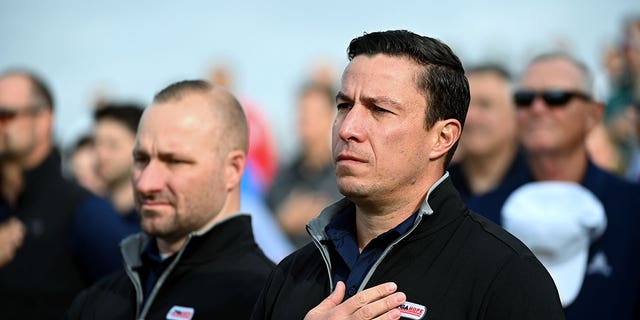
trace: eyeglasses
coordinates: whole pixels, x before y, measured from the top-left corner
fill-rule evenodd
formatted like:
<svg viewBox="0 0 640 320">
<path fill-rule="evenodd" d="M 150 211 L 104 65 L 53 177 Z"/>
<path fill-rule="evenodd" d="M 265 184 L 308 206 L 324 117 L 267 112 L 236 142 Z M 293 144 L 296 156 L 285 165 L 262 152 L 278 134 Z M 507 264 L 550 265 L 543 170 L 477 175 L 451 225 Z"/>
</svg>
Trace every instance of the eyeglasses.
<svg viewBox="0 0 640 320">
<path fill-rule="evenodd" d="M 28 115 L 36 113 L 40 109 L 36 107 L 31 107 L 23 109 L 16 109 L 4 107 L 0 106 L 0 123 L 5 123 L 9 122 L 22 115 Z"/>
<path fill-rule="evenodd" d="M 518 108 L 530 108 L 536 97 L 541 97 L 547 106 L 552 108 L 563 107 L 574 97 L 580 98 L 584 100 L 591 100 L 590 95 L 577 91 L 555 89 L 551 90 L 536 91 L 530 90 L 519 90 L 514 93 L 514 102 Z"/>
</svg>

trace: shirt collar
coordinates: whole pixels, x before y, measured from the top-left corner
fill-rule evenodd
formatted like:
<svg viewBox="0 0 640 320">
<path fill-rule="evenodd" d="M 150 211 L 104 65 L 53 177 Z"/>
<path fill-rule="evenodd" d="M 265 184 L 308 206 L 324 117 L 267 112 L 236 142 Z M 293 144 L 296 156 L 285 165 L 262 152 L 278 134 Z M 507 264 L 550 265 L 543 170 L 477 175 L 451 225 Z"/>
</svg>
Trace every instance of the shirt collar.
<svg viewBox="0 0 640 320">
<path fill-rule="evenodd" d="M 325 228 L 325 231 L 329 239 L 334 242 L 343 239 L 348 236 L 357 239 L 356 233 L 355 216 L 355 207 L 351 206 L 343 208 L 340 213 L 336 214 Z M 417 211 L 395 227 L 385 232 L 377 237 L 372 242 L 387 244 L 390 243 L 397 238 L 410 230 L 414 223 L 417 216 Z"/>
</svg>

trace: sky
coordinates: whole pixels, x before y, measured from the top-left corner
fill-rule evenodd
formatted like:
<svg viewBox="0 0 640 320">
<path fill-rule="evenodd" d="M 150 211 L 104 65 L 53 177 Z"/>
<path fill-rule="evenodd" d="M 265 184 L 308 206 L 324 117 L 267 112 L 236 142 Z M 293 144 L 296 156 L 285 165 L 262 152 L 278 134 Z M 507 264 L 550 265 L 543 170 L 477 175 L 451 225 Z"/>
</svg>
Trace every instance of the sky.
<svg viewBox="0 0 640 320">
<path fill-rule="evenodd" d="M 597 73 L 602 73 L 603 47 L 616 44 L 620 37 L 624 18 L 640 15 L 640 1 L 630 0 L 444 1 L 242 1 L 218 1 L 114 0 L 106 1 L 70 0 L 0 0 L 0 70 L 22 67 L 35 71 L 49 83 L 56 101 L 55 138 L 60 145 L 67 146 L 91 127 L 91 110 L 96 94 L 105 94 L 117 101 L 135 101 L 147 105 L 156 92 L 174 81 L 206 77 L 212 65 L 228 64 L 234 73 L 236 95 L 255 101 L 271 125 L 281 160 L 286 161 L 295 153 L 297 140 L 294 126 L 296 93 L 317 61 L 325 61 L 333 65 L 339 74 L 347 63 L 346 48 L 350 40 L 366 32 L 395 29 L 405 29 L 442 40 L 453 48 L 467 66 L 487 61 L 502 63 L 517 75 L 527 61 L 536 54 L 561 47 L 569 50 Z"/>
</svg>

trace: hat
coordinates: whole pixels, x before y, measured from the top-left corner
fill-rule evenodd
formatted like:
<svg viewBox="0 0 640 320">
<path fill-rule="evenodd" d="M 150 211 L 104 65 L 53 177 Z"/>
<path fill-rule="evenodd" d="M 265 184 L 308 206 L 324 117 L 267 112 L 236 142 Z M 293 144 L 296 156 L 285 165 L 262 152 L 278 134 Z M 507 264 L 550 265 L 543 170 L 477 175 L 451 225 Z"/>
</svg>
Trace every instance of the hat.
<svg viewBox="0 0 640 320">
<path fill-rule="evenodd" d="M 602 235 L 606 228 L 607 222 L 603 205 L 589 190 L 578 184 L 571 182 L 548 181 L 528 183 L 515 190 L 507 199 L 502 209 L 502 217 L 503 227 L 526 244 L 546 268 L 552 277 L 558 290 L 563 307 L 570 305 L 575 299 L 580 291 L 585 274 L 590 243 Z"/>
</svg>

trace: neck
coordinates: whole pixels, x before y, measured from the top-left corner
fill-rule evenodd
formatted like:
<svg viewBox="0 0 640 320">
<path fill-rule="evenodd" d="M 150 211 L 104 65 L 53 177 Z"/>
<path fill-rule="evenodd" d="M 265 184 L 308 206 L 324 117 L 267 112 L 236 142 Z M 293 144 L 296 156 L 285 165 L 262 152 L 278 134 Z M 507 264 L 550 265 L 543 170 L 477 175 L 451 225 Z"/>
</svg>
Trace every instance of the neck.
<svg viewBox="0 0 640 320">
<path fill-rule="evenodd" d="M 395 227 L 401 223 L 419 210 L 427 195 L 428 190 L 442 175 L 427 179 L 427 183 L 419 185 L 415 184 L 409 189 L 402 192 L 397 192 L 401 195 L 392 200 L 390 197 L 378 197 L 373 201 L 352 200 L 356 205 L 356 226 L 357 240 L 360 252 L 364 249 L 369 242 L 385 232 Z"/>
<path fill-rule="evenodd" d="M 19 195 L 22 191 L 24 186 L 23 176 L 23 172 L 21 166 L 16 162 L 8 160 L 6 161 L 2 160 L 0 164 L 0 182 L 1 186 L 0 191 L 2 194 L 2 198 L 6 200 L 11 207 L 14 207 L 16 202 Z"/>
<path fill-rule="evenodd" d="M 477 155 L 467 154 L 462 162 L 462 166 L 472 194 L 476 195 L 485 193 L 492 190 L 497 187 L 502 180 L 509 169 L 517 154 L 517 144 L 510 144 L 495 152 L 489 154 Z"/>
<path fill-rule="evenodd" d="M 24 170 L 29 170 L 34 168 L 41 164 L 44 161 L 51 151 L 52 147 L 51 140 L 46 139 L 41 142 L 37 142 L 31 152 L 21 160 L 21 164 Z"/>
<path fill-rule="evenodd" d="M 585 175 L 588 163 L 587 153 L 585 149 L 580 149 L 576 151 L 568 153 L 549 153 L 528 155 L 529 163 L 534 179 L 538 181 L 567 181 L 580 183 Z"/>
<path fill-rule="evenodd" d="M 400 211 L 384 215 L 373 216 L 365 214 L 358 213 L 358 208 L 356 208 L 356 221 L 357 239 L 359 251 L 361 253 L 368 243 L 377 237 L 400 224 L 418 210 L 419 207 L 414 210 L 408 211 Z"/>
<path fill-rule="evenodd" d="M 128 178 L 127 180 L 119 183 L 109 188 L 109 197 L 112 203 L 120 215 L 124 215 L 129 214 L 134 207 L 134 200 L 133 189 L 131 184 Z"/>
<path fill-rule="evenodd" d="M 187 238 L 186 236 L 176 240 L 172 241 L 170 240 L 158 238 L 156 240 L 158 247 L 159 252 L 160 254 L 169 256 L 174 254 L 180 250 L 183 246 Z"/>
</svg>

